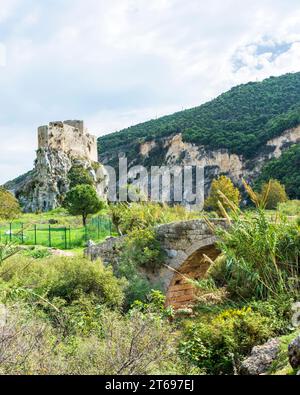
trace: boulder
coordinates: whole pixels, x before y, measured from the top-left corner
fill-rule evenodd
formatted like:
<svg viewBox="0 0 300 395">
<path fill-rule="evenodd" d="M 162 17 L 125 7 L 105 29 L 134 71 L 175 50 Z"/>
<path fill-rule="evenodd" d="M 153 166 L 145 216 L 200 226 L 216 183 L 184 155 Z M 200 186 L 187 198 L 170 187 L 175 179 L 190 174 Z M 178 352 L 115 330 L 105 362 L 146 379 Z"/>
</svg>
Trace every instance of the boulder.
<svg viewBox="0 0 300 395">
<path fill-rule="evenodd" d="M 266 344 L 259 346 L 254 347 L 249 357 L 243 361 L 240 370 L 240 375 L 261 375 L 267 372 L 268 368 L 269 369 L 279 353 L 280 343 L 278 339 L 270 339 Z"/>
<path fill-rule="evenodd" d="M 300 337 L 299 335 L 296 339 L 291 342 L 288 348 L 289 361 L 291 365 L 294 369 L 300 368 Z"/>
</svg>

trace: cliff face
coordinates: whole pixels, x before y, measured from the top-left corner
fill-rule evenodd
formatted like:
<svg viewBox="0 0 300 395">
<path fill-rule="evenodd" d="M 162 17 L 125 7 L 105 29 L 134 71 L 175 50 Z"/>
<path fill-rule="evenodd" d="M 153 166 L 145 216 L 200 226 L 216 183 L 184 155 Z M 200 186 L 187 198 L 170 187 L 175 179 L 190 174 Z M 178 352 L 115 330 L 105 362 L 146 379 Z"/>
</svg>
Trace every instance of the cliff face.
<svg viewBox="0 0 300 395">
<path fill-rule="evenodd" d="M 70 186 L 69 173 L 73 166 L 79 166 L 87 170 L 93 181 L 98 193 L 101 198 L 105 198 L 107 183 L 107 175 L 104 169 L 97 161 L 97 145 L 96 138 L 88 134 L 83 128 L 83 122 L 79 121 L 68 121 L 64 122 L 54 122 L 42 127 L 38 128 L 38 139 L 39 143 L 35 163 L 34 169 L 26 175 L 6 184 L 5 187 L 9 190 L 14 193 L 19 200 L 24 211 L 28 212 L 47 211 L 60 207 L 67 192 Z"/>
<path fill-rule="evenodd" d="M 119 150 L 100 154 L 100 159 L 102 163 L 118 167 L 118 156 L 126 155 L 128 159 L 128 164 L 130 167 L 138 165 L 144 166 L 148 168 L 152 166 L 166 166 L 170 168 L 177 165 L 186 166 L 199 166 L 205 168 L 205 191 L 207 195 L 212 179 L 221 174 L 229 176 L 236 184 L 240 184 L 242 179 L 254 180 L 260 173 L 262 167 L 271 159 L 280 157 L 282 153 L 292 145 L 300 142 L 300 125 L 296 127 L 285 131 L 280 136 L 270 140 L 250 159 L 244 157 L 230 152 L 226 149 L 211 150 L 205 146 L 184 142 L 181 133 L 166 137 L 154 139 L 140 144 L 136 144 L 134 151 L 130 145 L 119 146 Z"/>
</svg>

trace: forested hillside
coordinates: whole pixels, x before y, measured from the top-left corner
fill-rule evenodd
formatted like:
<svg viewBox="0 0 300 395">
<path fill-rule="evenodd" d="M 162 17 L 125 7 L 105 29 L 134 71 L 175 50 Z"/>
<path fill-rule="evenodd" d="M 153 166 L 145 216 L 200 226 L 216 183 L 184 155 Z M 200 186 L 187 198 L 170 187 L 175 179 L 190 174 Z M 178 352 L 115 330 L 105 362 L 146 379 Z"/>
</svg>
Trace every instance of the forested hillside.
<svg viewBox="0 0 300 395">
<path fill-rule="evenodd" d="M 226 148 L 235 153 L 241 154 L 248 158 L 252 157 L 269 139 L 279 135 L 286 129 L 294 127 L 300 123 L 300 72 L 267 79 L 261 82 L 253 82 L 235 87 L 212 101 L 198 107 L 146 122 L 103 137 L 99 138 L 100 159 L 101 153 L 105 154 L 117 150 L 119 146 L 138 143 L 152 139 L 181 132 L 183 136 L 184 141 L 204 145 L 211 149 Z"/>
<path fill-rule="evenodd" d="M 285 186 L 288 194 L 290 198 L 300 199 L 300 144 L 298 144 L 293 146 L 285 152 L 284 152 L 280 158 L 272 160 L 265 165 L 257 182 L 259 184 L 272 178 L 280 180 Z"/>
</svg>

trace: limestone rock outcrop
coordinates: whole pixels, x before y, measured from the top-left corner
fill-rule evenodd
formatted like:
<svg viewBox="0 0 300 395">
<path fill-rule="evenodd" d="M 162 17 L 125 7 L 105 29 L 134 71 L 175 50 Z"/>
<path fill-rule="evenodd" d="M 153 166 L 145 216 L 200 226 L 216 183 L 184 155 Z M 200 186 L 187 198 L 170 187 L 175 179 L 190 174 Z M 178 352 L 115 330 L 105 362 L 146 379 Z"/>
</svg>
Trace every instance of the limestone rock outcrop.
<svg viewBox="0 0 300 395">
<path fill-rule="evenodd" d="M 134 148 L 120 144 L 118 150 L 114 150 L 107 152 L 100 152 L 100 158 L 102 163 L 116 167 L 118 166 L 118 158 L 123 155 L 127 156 L 129 168 L 138 165 L 144 166 L 149 169 L 152 166 L 164 166 L 171 169 L 177 166 L 198 166 L 205 169 L 205 195 L 209 192 L 212 180 L 218 176 L 224 174 L 232 179 L 236 185 L 241 185 L 242 178 L 252 181 L 260 174 L 262 167 L 272 159 L 280 157 L 283 152 L 294 144 L 300 143 L 300 125 L 287 130 L 278 137 L 271 139 L 250 159 L 244 157 L 231 152 L 226 149 L 211 149 L 207 146 L 191 143 L 184 141 L 182 134 L 179 133 L 141 142 L 133 143 Z"/>
<path fill-rule="evenodd" d="M 279 339 L 270 339 L 266 344 L 259 346 L 254 347 L 250 356 L 246 359 L 243 362 L 240 369 L 240 375 L 261 375 L 267 372 L 276 358 L 279 352 L 280 348 L 280 343 Z"/>
<path fill-rule="evenodd" d="M 300 336 L 297 337 L 297 338 L 292 341 L 288 348 L 289 360 L 289 361 L 291 365 L 294 369 L 300 369 Z"/>
<path fill-rule="evenodd" d="M 48 211 L 60 207 L 67 192 L 70 185 L 69 172 L 73 166 L 79 166 L 85 169 L 91 177 L 100 197 L 105 200 L 108 181 L 108 177 L 104 167 L 99 164 L 97 158 L 97 141 L 96 137 L 89 134 L 85 129 L 82 121 L 67 121 L 63 122 L 52 122 L 47 126 L 38 127 L 38 149 L 34 169 L 25 175 L 7 184 L 6 188 L 13 192 L 20 202 L 24 211 L 29 212 Z"/>
</svg>

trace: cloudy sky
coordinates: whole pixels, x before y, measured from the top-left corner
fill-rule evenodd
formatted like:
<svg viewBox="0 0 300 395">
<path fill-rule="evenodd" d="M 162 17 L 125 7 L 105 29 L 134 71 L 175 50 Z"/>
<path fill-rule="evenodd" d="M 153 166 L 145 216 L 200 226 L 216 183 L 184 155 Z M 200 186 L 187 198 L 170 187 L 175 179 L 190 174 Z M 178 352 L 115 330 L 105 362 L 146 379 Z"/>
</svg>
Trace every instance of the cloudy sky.
<svg viewBox="0 0 300 395">
<path fill-rule="evenodd" d="M 300 71 L 300 0 L 105 0 L 0 0 L 0 184 L 31 169 L 36 149 L 36 128 L 51 121 L 69 119 L 84 119 L 87 126 L 94 134 L 99 135 L 120 129 L 155 117 L 198 105 L 240 83 L 262 79 L 268 76 Z"/>
</svg>

